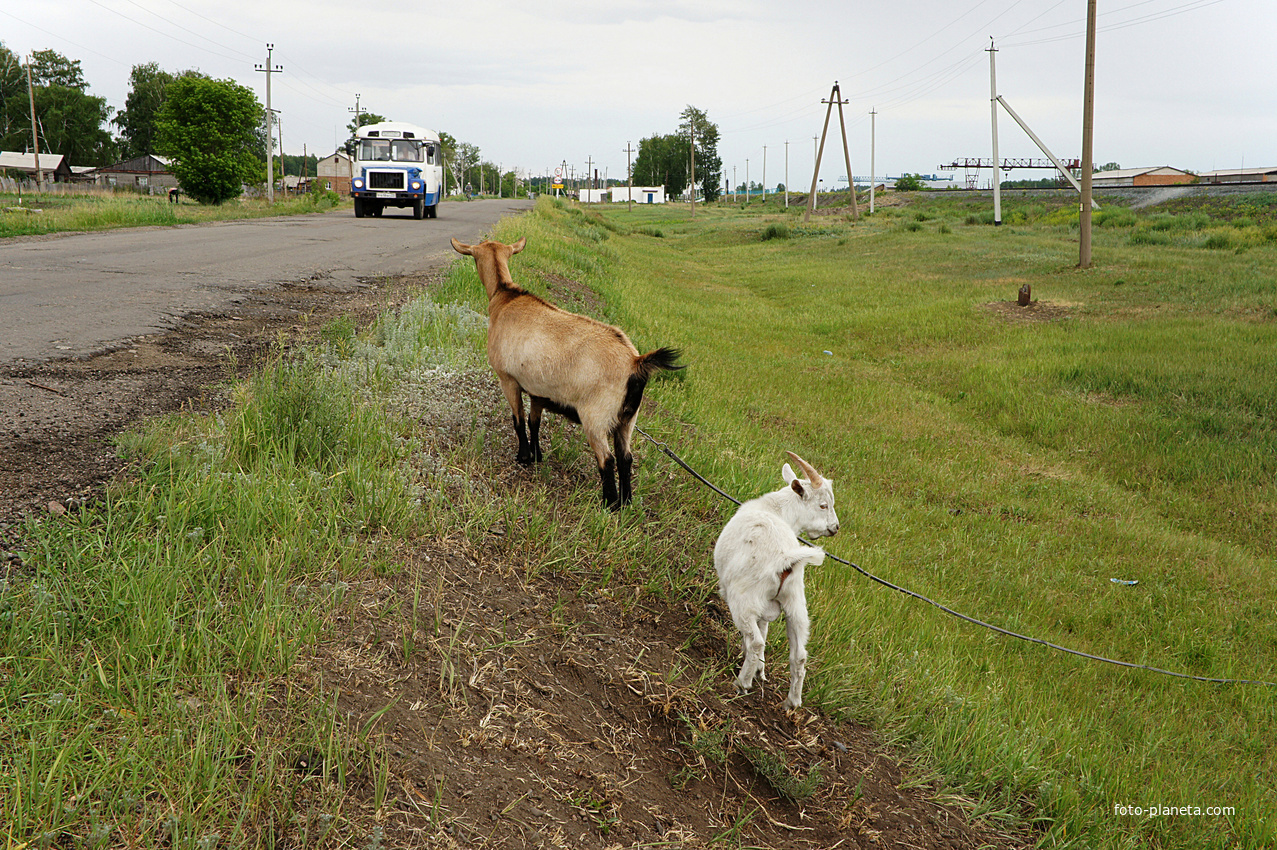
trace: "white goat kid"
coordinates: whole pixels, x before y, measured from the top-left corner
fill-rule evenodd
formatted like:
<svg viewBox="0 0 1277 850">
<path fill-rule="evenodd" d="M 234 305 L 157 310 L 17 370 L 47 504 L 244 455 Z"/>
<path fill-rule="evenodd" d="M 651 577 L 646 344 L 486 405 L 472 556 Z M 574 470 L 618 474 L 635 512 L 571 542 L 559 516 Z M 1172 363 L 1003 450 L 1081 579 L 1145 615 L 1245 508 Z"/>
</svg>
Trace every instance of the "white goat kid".
<svg viewBox="0 0 1277 850">
<path fill-rule="evenodd" d="M 765 681 L 764 652 L 769 624 L 785 613 L 789 648 L 790 690 L 784 705 L 787 709 L 801 707 L 810 624 L 805 600 L 804 567 L 824 563 L 824 550 L 802 544 L 797 535 L 832 536 L 839 530 L 832 484 L 795 453 L 786 452 L 807 477 L 801 480 L 786 463 L 781 470 L 786 487 L 742 504 L 721 532 L 714 550 L 714 561 L 722 596 L 743 639 L 744 662 L 734 684 L 741 693 L 750 689 L 756 674 Z"/>
</svg>

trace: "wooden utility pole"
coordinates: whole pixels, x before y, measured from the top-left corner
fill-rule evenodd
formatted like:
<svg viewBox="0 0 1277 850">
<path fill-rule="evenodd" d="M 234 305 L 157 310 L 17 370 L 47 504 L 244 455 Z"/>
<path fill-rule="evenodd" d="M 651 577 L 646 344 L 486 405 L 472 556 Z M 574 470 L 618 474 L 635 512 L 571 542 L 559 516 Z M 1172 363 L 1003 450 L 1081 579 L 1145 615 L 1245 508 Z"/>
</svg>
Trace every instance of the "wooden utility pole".
<svg viewBox="0 0 1277 850">
<path fill-rule="evenodd" d="M 788 210 L 788 186 L 789 182 L 788 171 L 788 151 L 789 141 L 786 139 L 785 146 L 785 179 L 784 208 Z"/>
<path fill-rule="evenodd" d="M 767 147 L 765 144 L 763 147 L 762 184 L 762 199 L 765 206 L 766 200 L 767 183 L 766 178 L 766 159 Z"/>
<path fill-rule="evenodd" d="M 266 73 L 266 103 L 267 159 L 268 173 L 267 178 L 268 200 L 272 205 L 274 201 L 273 180 L 273 115 L 271 105 L 271 79 L 272 75 L 283 71 L 283 67 L 272 64 L 273 43 L 267 43 L 268 56 L 265 66 L 255 64 L 255 70 Z"/>
<path fill-rule="evenodd" d="M 851 195 L 852 217 L 858 220 L 858 208 L 855 195 L 854 180 L 851 167 L 842 106 L 850 101 L 841 99 L 839 83 L 835 80 L 829 100 L 824 101 L 828 106 L 817 152 L 816 161 L 811 189 L 803 221 L 807 222 L 815 206 L 818 176 L 830 119 L 834 105 L 838 105 L 846 169 Z"/>
<path fill-rule="evenodd" d="M 39 137 L 37 127 L 37 120 L 35 108 L 31 67 L 34 61 L 33 55 L 31 55 L 27 64 L 27 73 L 34 156 L 34 164 L 36 175 L 37 188 L 38 192 L 43 193 L 43 180 L 39 160 Z"/>
<path fill-rule="evenodd" d="M 1085 70 L 1083 128 L 1081 174 L 1081 199 L 1079 229 L 1080 235 L 1079 268 L 1086 269 L 1091 266 L 1091 250 L 1093 147 L 1094 78 L 1097 0 L 1088 0 Z"/>
</svg>

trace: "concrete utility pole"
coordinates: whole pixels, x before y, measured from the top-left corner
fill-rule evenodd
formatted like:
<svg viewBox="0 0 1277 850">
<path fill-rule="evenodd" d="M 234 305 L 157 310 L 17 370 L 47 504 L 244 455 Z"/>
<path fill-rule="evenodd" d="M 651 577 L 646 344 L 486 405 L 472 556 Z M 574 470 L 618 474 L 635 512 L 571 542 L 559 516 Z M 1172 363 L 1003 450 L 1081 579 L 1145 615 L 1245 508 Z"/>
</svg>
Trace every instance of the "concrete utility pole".
<svg viewBox="0 0 1277 850">
<path fill-rule="evenodd" d="M 875 209 L 876 165 L 876 110 L 871 108 L 871 158 L 870 181 L 869 211 L 872 215 Z"/>
<path fill-rule="evenodd" d="M 694 218 L 695 214 L 695 196 L 696 192 L 695 173 L 695 137 L 694 114 L 689 122 L 690 150 L 690 172 L 691 176 L 690 185 L 691 217 Z"/>
<path fill-rule="evenodd" d="M 266 73 L 266 104 L 267 154 L 267 176 L 268 202 L 274 204 L 273 180 L 273 115 L 271 107 L 271 79 L 272 75 L 283 71 L 283 67 L 272 64 L 273 43 L 267 43 L 268 56 L 265 66 L 255 64 L 255 70 Z"/>
<path fill-rule="evenodd" d="M 852 219 L 858 218 L 858 210 L 855 197 L 854 180 L 850 163 L 849 150 L 846 138 L 845 125 L 842 106 L 850 101 L 841 99 L 839 83 L 835 81 L 828 101 L 821 101 L 829 105 L 820 137 L 820 143 L 817 150 L 816 161 L 811 190 L 803 221 L 807 222 L 815 206 L 819 170 L 830 119 L 834 105 L 838 105 L 847 173 L 850 186 L 852 205 Z"/>
<path fill-rule="evenodd" d="M 1097 4 L 1096 0 L 1088 0 L 1086 53 L 1085 62 L 1085 80 L 1081 176 L 1081 199 L 1079 229 L 1080 233 L 1080 245 L 1079 268 L 1086 269 L 1091 266 L 1091 252 L 1093 145 L 1094 89 L 1094 74 Z"/>
<path fill-rule="evenodd" d="M 991 37 L 990 46 L 987 50 L 990 57 L 992 145 L 993 175 L 994 226 L 1000 226 L 1002 222 L 1000 194 L 1000 187 L 997 116 L 997 96 L 995 65 L 995 55 L 997 51 Z"/>
<path fill-rule="evenodd" d="M 763 145 L 763 152 L 762 181 L 761 179 L 762 186 L 763 202 L 766 202 L 767 185 L 766 176 L 766 160 L 767 146 Z"/>
<path fill-rule="evenodd" d="M 843 105 L 850 101 L 839 98 L 838 107 L 840 123 L 840 128 L 843 144 L 845 165 L 848 179 L 853 221 L 858 220 L 859 214 L 854 182 L 854 178 L 850 161 L 843 108 Z M 837 82 L 834 87 L 837 89 Z"/>
<path fill-rule="evenodd" d="M 27 66 L 27 73 L 33 142 L 34 164 L 36 175 L 37 188 L 38 192 L 43 193 L 43 180 L 39 160 L 39 137 L 37 129 L 37 122 L 34 99 L 31 67 L 34 61 L 33 55 L 29 55 Z"/>
<path fill-rule="evenodd" d="M 813 175 L 813 187 L 816 186 L 819 169 L 820 152 L 817 143 L 820 137 L 813 135 L 813 151 L 816 158 L 816 164 Z M 809 197 L 809 209 L 815 209 L 818 200 L 813 192 Z"/>
<path fill-rule="evenodd" d="M 738 195 L 737 170 L 737 166 L 733 165 L 733 176 L 732 180 L 733 188 L 734 203 L 739 202 Z"/>
<path fill-rule="evenodd" d="M 633 151 L 631 142 L 627 140 L 627 146 L 626 150 L 627 154 L 628 193 L 627 191 L 628 200 L 627 211 L 632 213 L 632 202 L 633 184 L 632 163 L 631 156 Z"/>
</svg>

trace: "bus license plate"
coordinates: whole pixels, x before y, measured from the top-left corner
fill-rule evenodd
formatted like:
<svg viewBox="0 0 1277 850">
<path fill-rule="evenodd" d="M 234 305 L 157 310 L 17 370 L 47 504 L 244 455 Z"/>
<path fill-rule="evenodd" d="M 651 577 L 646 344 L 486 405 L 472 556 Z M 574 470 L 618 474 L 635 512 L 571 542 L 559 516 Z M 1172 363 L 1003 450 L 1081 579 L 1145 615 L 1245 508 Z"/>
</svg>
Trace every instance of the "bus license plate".
<svg viewBox="0 0 1277 850">
<path fill-rule="evenodd" d="M 393 192 L 377 192 L 375 196 L 378 198 L 387 198 L 392 199 L 396 197 L 396 194 Z"/>
</svg>

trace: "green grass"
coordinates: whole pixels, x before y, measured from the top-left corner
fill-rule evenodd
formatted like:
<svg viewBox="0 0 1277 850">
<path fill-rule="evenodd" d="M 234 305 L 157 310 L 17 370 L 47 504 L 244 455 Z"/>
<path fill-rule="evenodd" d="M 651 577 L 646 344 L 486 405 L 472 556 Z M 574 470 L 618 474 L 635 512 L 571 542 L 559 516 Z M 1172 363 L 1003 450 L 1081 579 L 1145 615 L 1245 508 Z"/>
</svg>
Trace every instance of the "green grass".
<svg viewBox="0 0 1277 850">
<path fill-rule="evenodd" d="M 1226 224 L 1196 215 L 1181 228 L 1191 239 L 1167 245 L 1133 245 L 1128 233 L 1149 222 L 1176 233 L 1165 217 L 1114 209 L 1095 233 L 1097 263 L 1078 272 L 1073 227 L 1050 210 L 1009 210 L 1021 226 L 930 231 L 930 220 L 960 223 L 973 212 L 927 197 L 928 218 L 885 210 L 862 224 L 783 240 L 757 241 L 761 219 L 699 212 L 695 221 L 665 212 L 607 213 L 618 228 L 661 226 L 666 240 L 612 239 L 604 249 L 619 256 L 612 277 L 596 281 L 622 324 L 647 343 L 682 345 L 691 364 L 685 381 L 655 391 L 669 415 L 697 432 L 675 448 L 730 491 L 748 496 L 774 486 L 782 449 L 794 448 L 837 480 L 844 531 L 828 548 L 892 580 L 1001 625 L 1086 651 L 1206 676 L 1277 680 L 1276 586 L 1277 373 L 1269 366 L 1277 340 L 1277 253 L 1269 243 L 1243 254 L 1202 249 L 1203 233 Z M 1277 835 L 1271 798 L 1255 777 L 1274 773 L 1267 732 L 1277 718 L 1273 688 L 1186 683 L 1086 662 L 992 636 L 830 567 L 809 575 L 817 671 L 807 681 L 824 709 L 868 720 L 925 757 L 925 764 L 987 807 L 1035 821 L 1047 845 L 1267 846 Z M 1032 282 L 1035 297 L 1059 305 L 1069 318 L 1038 323 L 1004 322 L 986 304 L 1012 301 L 1022 282 Z M 1114 805 L 1233 806 L 1231 817 L 1117 817 Z M 1139 579 L 1132 588 L 1109 578 Z"/>
<path fill-rule="evenodd" d="M 1005 627 L 1094 653 L 1206 676 L 1277 680 L 1276 584 L 1277 376 L 1270 364 L 1277 337 L 1277 248 L 1268 240 L 1225 252 L 1201 245 L 1216 228 L 1238 229 L 1211 212 L 1131 213 L 1095 229 L 1095 268 L 1076 270 L 1076 227 L 1065 204 L 1008 202 L 1005 228 L 982 226 L 983 210 L 963 199 L 922 195 L 912 207 L 886 208 L 856 224 L 767 207 L 619 208 L 588 212 L 554 201 L 497 225 L 495 238 L 530 240 L 512 266 L 516 280 L 538 292 L 549 277 L 571 279 L 603 295 L 602 318 L 624 325 L 641 350 L 678 345 L 691 368 L 652 383 L 641 425 L 740 498 L 778 487 L 783 449 L 795 449 L 836 481 L 843 531 L 826 548 L 889 579 Z M 732 508 L 639 441 L 635 507 L 616 516 L 599 508 L 592 462 L 574 429 L 548 427 L 550 463 L 512 482 L 497 475 L 511 459 L 508 416 L 483 359 L 483 294 L 470 261 L 458 261 L 439 290 L 360 334 L 339 319 L 322 330 L 322 345 L 299 359 L 266 363 L 221 415 L 167 417 L 125 441 L 139 467 L 95 509 L 27 529 L 24 575 L 0 586 L 0 819 L 10 844 L 240 846 L 270 843 L 282 823 L 364 845 L 340 799 L 353 776 L 380 788 L 386 754 L 366 729 L 349 729 L 326 694 L 292 690 L 290 675 L 298 655 L 333 628 L 349 584 L 365 571 L 395 570 L 384 554 L 403 536 L 462 535 L 536 574 L 554 573 L 625 606 L 654 595 L 698 611 L 715 591 L 709 549 Z M 977 630 L 828 562 L 807 575 L 814 624 L 805 702 L 836 715 L 868 721 L 915 756 L 917 769 L 976 799 L 978 814 L 1033 825 L 1044 847 L 1265 847 L 1277 840 L 1271 789 L 1275 688 L 1213 686 L 1096 664 Z M 1053 321 L 1008 321 L 988 305 L 1011 302 L 1025 281 Z M 1231 817 L 1126 815 L 1116 806 L 1232 806 Z M 487 388 L 448 422 L 437 416 L 463 385 Z M 1137 243 L 1138 232 L 1171 234 L 1168 243 Z M 786 226 L 788 238 L 761 238 L 773 223 Z"/>
<path fill-rule="evenodd" d="M 96 193 L 80 195 L 51 194 L 45 195 L 24 194 L 19 205 L 17 195 L 0 193 L 0 237 L 49 234 L 57 232 L 102 230 L 123 227 L 160 226 L 282 215 L 292 215 L 334 209 L 349 201 L 334 193 L 328 192 L 281 199 L 272 206 L 264 200 L 237 199 L 218 206 L 204 206 L 184 198 L 177 204 L 170 203 L 165 195 L 143 196 L 126 193 L 107 195 Z"/>
<path fill-rule="evenodd" d="M 225 416 L 162 419 L 127 444 L 146 463 L 132 482 L 112 489 L 101 508 L 31 530 L 30 580 L 0 582 L 0 778 L 0 817 L 6 840 L 49 847 L 73 836 L 105 846 L 241 846 L 265 841 L 279 825 L 316 810 L 340 811 L 339 794 L 351 771 L 376 770 L 362 761 L 356 734 L 341 727 L 330 705 L 280 687 L 285 673 L 342 603 L 346 579 L 377 557 L 357 541 L 376 531 L 406 528 L 406 479 L 395 467 L 401 453 L 393 424 L 372 408 L 356 404 L 357 385 L 309 360 L 273 363 L 237 391 L 238 405 Z M 310 773 L 296 769 L 299 753 L 311 754 L 327 784 L 301 795 Z"/>
</svg>

